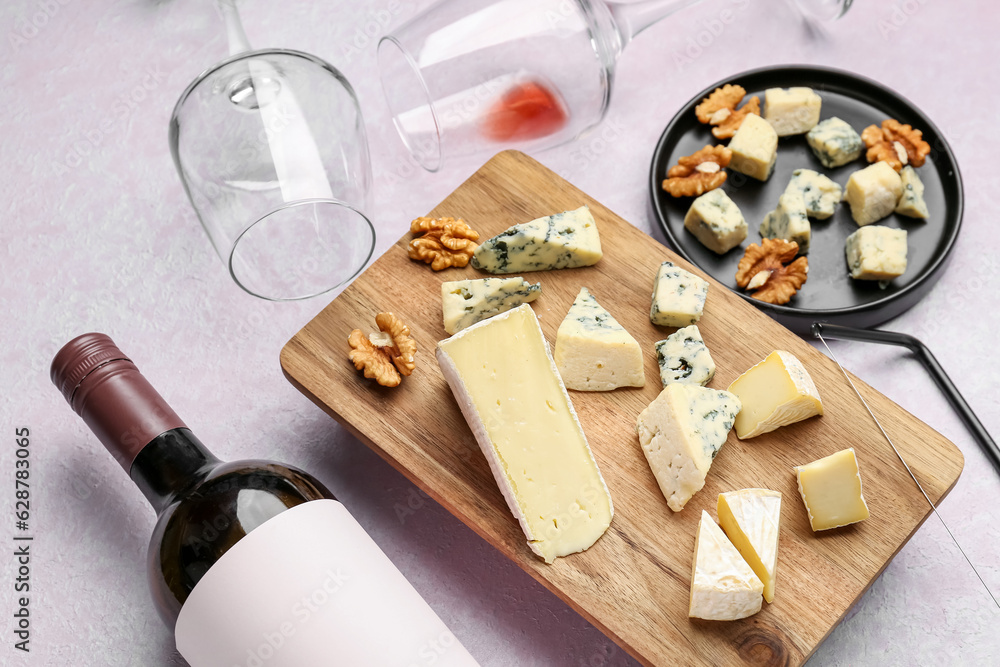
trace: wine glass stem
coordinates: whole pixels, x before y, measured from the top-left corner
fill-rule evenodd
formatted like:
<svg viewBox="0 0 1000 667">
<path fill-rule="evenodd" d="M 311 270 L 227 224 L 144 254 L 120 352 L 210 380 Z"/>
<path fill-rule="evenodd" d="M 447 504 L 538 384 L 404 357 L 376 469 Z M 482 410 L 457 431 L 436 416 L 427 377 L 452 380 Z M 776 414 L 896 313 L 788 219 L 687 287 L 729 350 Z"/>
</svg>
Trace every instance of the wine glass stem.
<svg viewBox="0 0 1000 667">
<path fill-rule="evenodd" d="M 242 24 L 236 4 L 237 0 L 218 0 L 218 5 L 225 22 L 230 56 L 252 50 L 244 30 Z"/>
<path fill-rule="evenodd" d="M 612 2 L 606 3 L 618 27 L 622 37 L 622 47 L 626 46 L 635 36 L 650 26 L 680 10 L 698 3 L 702 0 L 642 0 L 637 2 L 623 3 Z"/>
</svg>

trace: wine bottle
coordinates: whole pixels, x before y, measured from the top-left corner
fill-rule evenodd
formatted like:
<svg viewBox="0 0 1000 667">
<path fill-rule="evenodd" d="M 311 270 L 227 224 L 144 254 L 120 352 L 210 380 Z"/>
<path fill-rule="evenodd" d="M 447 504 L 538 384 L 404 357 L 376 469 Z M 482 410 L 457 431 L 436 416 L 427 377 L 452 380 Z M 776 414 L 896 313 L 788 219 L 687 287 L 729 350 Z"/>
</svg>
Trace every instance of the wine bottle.
<svg viewBox="0 0 1000 667">
<path fill-rule="evenodd" d="M 128 474 L 156 511 L 157 519 L 149 547 L 147 562 L 150 589 L 161 618 L 174 630 L 178 651 L 194 667 L 304 667 L 338 665 L 475 665 L 475 661 L 347 511 L 317 479 L 291 466 L 256 460 L 225 462 L 213 456 L 107 335 L 92 332 L 73 339 L 58 352 L 51 365 L 51 380 Z"/>
</svg>

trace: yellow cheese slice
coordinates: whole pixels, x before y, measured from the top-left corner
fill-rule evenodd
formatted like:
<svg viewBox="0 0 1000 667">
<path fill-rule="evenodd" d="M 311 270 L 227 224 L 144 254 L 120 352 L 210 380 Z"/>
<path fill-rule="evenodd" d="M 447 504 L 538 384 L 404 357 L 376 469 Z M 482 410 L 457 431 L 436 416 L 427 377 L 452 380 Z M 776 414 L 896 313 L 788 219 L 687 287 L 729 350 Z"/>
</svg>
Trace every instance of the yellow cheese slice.
<svg viewBox="0 0 1000 667">
<path fill-rule="evenodd" d="M 823 414 L 822 404 L 816 386 L 800 361 L 790 353 L 778 350 L 773 352 L 761 362 L 744 373 L 729 386 L 728 391 L 736 395 L 742 404 L 742 409 L 735 419 L 735 429 L 740 439 L 748 439 L 813 416 Z"/>
<path fill-rule="evenodd" d="M 695 546 L 689 607 L 689 617 L 711 620 L 735 620 L 748 617 L 761 610 L 764 585 L 720 528 L 703 509 L 698 529 Z"/>
<path fill-rule="evenodd" d="M 779 534 L 781 493 L 767 489 L 751 488 L 719 494 L 718 513 L 720 523 L 724 531 L 764 585 L 763 596 L 768 603 L 773 602 L 774 596 Z"/>
<path fill-rule="evenodd" d="M 839 527 L 867 519 L 870 514 L 862 492 L 862 482 L 854 448 L 849 448 L 808 464 L 795 467 L 799 490 L 807 510 L 812 530 L 820 531 Z"/>
<path fill-rule="evenodd" d="M 612 501 L 532 309 L 526 304 L 468 327 L 438 344 L 436 356 L 445 377 L 490 466 L 499 487 L 528 540 L 529 547 L 547 562 L 591 547 L 609 527 L 613 514 Z"/>
</svg>

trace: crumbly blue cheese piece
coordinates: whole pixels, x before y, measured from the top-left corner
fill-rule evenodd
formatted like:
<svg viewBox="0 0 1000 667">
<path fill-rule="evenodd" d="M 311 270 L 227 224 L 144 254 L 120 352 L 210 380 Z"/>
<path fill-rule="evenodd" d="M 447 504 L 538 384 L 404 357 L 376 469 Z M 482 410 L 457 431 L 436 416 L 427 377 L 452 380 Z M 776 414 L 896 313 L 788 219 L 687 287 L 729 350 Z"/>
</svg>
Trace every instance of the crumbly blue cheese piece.
<svg viewBox="0 0 1000 667">
<path fill-rule="evenodd" d="M 801 134 L 806 133 L 817 125 L 819 121 L 822 100 L 818 94 L 808 87 L 793 87 L 788 89 L 774 88 L 765 91 L 765 101 L 763 117 L 775 130 L 779 137 Z"/>
<path fill-rule="evenodd" d="M 744 217 L 738 207 L 723 190 L 717 188 L 706 193 L 695 199 L 685 216 L 684 225 L 703 245 L 719 254 L 724 254 L 741 243 L 747 236 L 748 227 Z"/>
<path fill-rule="evenodd" d="M 521 305 L 535 300 L 541 293 L 541 283 L 532 284 L 520 277 L 492 278 L 444 282 L 441 288 L 444 329 L 450 334 L 454 334 L 478 322 Z"/>
<path fill-rule="evenodd" d="M 811 236 L 811 226 L 807 216 L 805 200 L 801 191 L 786 190 L 779 199 L 778 205 L 775 210 L 768 213 L 761 224 L 760 233 L 763 238 L 770 238 L 783 239 L 796 242 L 799 247 L 799 252 L 803 254 L 808 252 Z"/>
<path fill-rule="evenodd" d="M 914 218 L 927 219 L 929 214 L 924 197 L 924 186 L 915 169 L 907 164 L 902 170 L 900 177 L 903 190 L 899 201 L 895 209 L 895 213 Z"/>
<path fill-rule="evenodd" d="M 845 198 L 851 207 L 852 217 L 859 226 L 867 225 L 882 219 L 893 212 L 903 193 L 903 188 L 900 176 L 887 163 L 879 161 L 853 173 L 847 182 Z"/>
<path fill-rule="evenodd" d="M 580 391 L 609 391 L 619 387 L 643 387 L 645 381 L 641 346 L 590 293 L 585 286 L 580 292 L 558 329 L 554 349 L 555 363 L 567 388 Z"/>
<path fill-rule="evenodd" d="M 810 169 L 798 169 L 793 172 L 791 180 L 786 188 L 786 192 L 795 191 L 802 193 L 807 215 L 818 219 L 827 219 L 834 214 L 837 206 L 842 199 L 843 192 L 841 186 L 826 176 Z"/>
<path fill-rule="evenodd" d="M 602 252 L 597 225 L 587 206 L 516 225 L 482 243 L 476 250 L 471 261 L 475 268 L 494 274 L 505 274 L 591 266 L 601 260 Z"/>
<path fill-rule="evenodd" d="M 907 231 L 878 225 L 861 227 L 847 238 L 845 251 L 852 278 L 862 280 L 890 280 L 904 274 L 907 264 Z"/>
<path fill-rule="evenodd" d="M 651 322 L 656 325 L 682 327 L 696 323 L 702 315 L 709 285 L 707 281 L 665 260 L 659 268 L 654 283 L 650 316 Z"/>
<path fill-rule="evenodd" d="M 704 386 L 713 379 L 716 369 L 715 364 L 697 326 L 692 325 L 680 329 L 663 340 L 656 343 L 655 348 L 663 388 L 672 383 L 680 383 Z"/>
<path fill-rule="evenodd" d="M 806 138 L 808 144 L 823 166 L 827 168 L 836 168 L 859 158 L 865 146 L 860 136 L 848 123 L 837 117 L 831 117 L 819 123 L 807 133 Z"/>
<path fill-rule="evenodd" d="M 688 384 L 672 383 L 667 385 L 637 419 L 637 434 L 644 454 L 670 509 L 678 513 L 696 492 L 703 488 L 706 476 L 715 457 L 725 442 L 742 405 L 733 393 Z"/>
<path fill-rule="evenodd" d="M 765 182 L 773 171 L 777 155 L 778 136 L 774 129 L 766 120 L 754 114 L 750 114 L 743 121 L 727 147 L 733 152 L 728 168 Z"/>
</svg>

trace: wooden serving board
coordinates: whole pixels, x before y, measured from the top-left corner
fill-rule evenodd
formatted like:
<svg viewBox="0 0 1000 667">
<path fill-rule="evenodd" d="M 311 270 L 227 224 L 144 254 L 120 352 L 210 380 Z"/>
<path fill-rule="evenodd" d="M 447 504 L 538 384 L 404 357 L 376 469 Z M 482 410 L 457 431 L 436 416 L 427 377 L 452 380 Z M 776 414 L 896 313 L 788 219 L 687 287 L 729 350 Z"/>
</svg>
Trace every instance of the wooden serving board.
<svg viewBox="0 0 1000 667">
<path fill-rule="evenodd" d="M 445 507 L 642 662 L 651 665 L 802 664 L 929 515 L 930 509 L 833 361 L 618 216 L 529 157 L 509 150 L 494 157 L 429 214 L 465 218 L 485 239 L 514 224 L 588 204 L 598 224 L 605 257 L 591 268 L 524 274 L 531 282 L 542 281 L 543 295 L 532 304 L 550 343 L 581 286 L 585 286 L 641 344 L 645 354 L 646 386 L 609 392 L 569 392 L 614 501 L 615 515 L 609 531 L 589 550 L 546 564 L 531 553 L 434 359 L 435 343 L 444 338 L 439 285 L 444 281 L 485 276 L 470 267 L 435 272 L 406 258 L 407 234 L 286 344 L 280 356 L 285 375 L 303 393 Z M 640 449 L 634 430 L 635 418 L 661 391 L 653 345 L 675 329 L 652 326 L 648 317 L 651 289 L 657 266 L 668 259 L 711 280 L 711 288 L 699 327 L 719 369 L 710 386 L 721 389 L 776 348 L 792 352 L 806 365 L 822 397 L 826 414 L 744 442 L 732 433 L 713 464 L 705 486 L 680 513 L 670 512 Z M 703 508 L 715 518 L 718 493 L 748 487 L 766 487 L 783 493 L 776 598 L 754 617 L 733 622 L 689 620 L 687 613 L 695 530 Z M 858 524 L 817 534 L 811 532 L 792 468 L 850 446 L 856 450 L 871 518 Z M 963 456 L 951 442 L 855 377 L 856 384 L 933 500 L 938 502 L 954 485 L 963 467 Z M 349 332 L 354 328 L 371 329 L 379 311 L 393 311 L 407 321 L 419 346 L 417 370 L 397 388 L 385 389 L 362 377 L 347 359 Z"/>
</svg>

